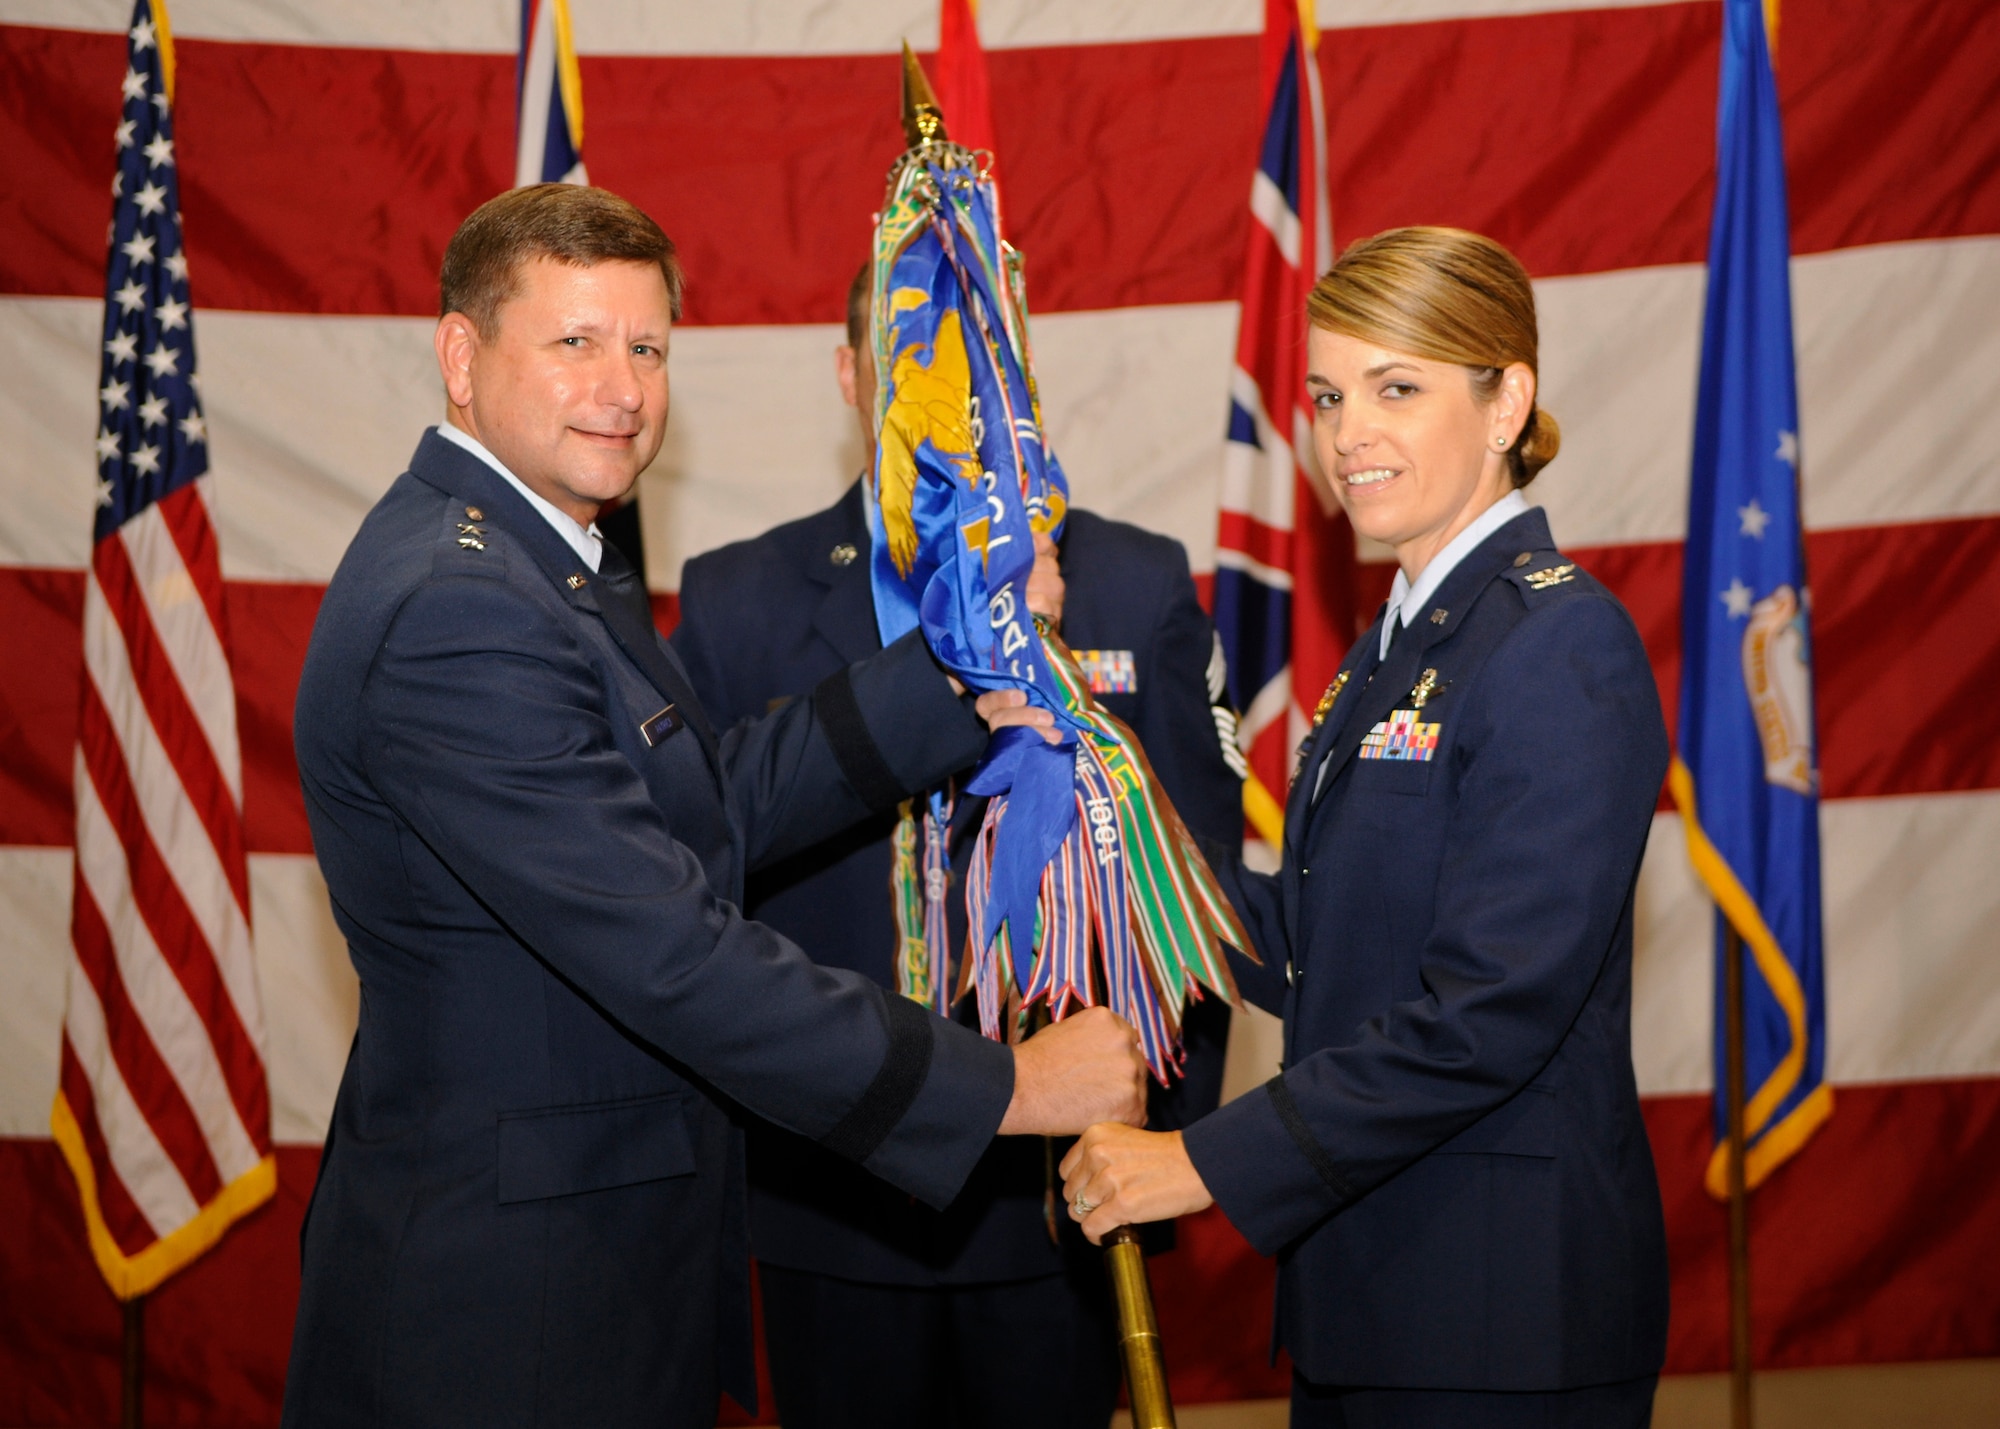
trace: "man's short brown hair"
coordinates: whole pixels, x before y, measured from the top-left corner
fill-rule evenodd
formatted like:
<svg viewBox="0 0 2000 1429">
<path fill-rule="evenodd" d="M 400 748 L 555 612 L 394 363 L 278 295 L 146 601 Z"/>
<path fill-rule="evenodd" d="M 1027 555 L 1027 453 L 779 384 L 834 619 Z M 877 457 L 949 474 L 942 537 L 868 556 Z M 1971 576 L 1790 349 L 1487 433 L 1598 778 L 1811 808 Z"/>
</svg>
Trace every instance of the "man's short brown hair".
<svg viewBox="0 0 2000 1429">
<path fill-rule="evenodd" d="M 511 189 L 485 202 L 463 221 L 447 247 L 441 271 L 441 316 L 458 311 L 470 319 L 482 337 L 493 336 L 501 306 L 519 293 L 521 265 L 538 257 L 586 268 L 608 260 L 658 264 L 667 287 L 673 320 L 681 319 L 684 279 L 673 242 L 649 216 L 625 199 L 600 188 L 558 183 L 547 183 Z"/>
</svg>

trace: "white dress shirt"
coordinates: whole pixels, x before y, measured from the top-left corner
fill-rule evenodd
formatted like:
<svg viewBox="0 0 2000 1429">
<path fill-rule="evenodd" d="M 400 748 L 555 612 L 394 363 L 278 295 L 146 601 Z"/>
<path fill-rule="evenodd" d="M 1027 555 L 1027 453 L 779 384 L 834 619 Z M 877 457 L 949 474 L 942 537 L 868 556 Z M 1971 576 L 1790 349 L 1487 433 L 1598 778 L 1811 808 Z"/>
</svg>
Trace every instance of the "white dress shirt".
<svg viewBox="0 0 2000 1429">
<path fill-rule="evenodd" d="M 1381 630 L 1378 660 L 1387 657 L 1394 628 L 1398 621 L 1406 628 L 1412 624 L 1439 587 L 1460 562 L 1502 526 L 1531 509 L 1525 497 L 1518 489 L 1509 492 L 1476 518 L 1429 561 L 1413 584 L 1400 568 L 1395 575 Z"/>
<path fill-rule="evenodd" d="M 603 546 L 602 536 L 595 522 L 585 527 L 529 488 L 475 438 L 449 422 L 437 426 L 439 435 L 477 457 L 505 479 L 558 533 L 593 573 L 599 571 Z"/>
</svg>

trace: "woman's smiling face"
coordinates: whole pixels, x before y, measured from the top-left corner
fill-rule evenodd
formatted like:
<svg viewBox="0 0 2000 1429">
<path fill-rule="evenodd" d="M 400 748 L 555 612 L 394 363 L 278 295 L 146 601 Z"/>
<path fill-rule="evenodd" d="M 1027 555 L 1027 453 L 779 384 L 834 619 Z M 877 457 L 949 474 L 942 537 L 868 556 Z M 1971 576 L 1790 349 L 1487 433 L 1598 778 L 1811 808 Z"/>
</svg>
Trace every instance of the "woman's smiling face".
<svg viewBox="0 0 2000 1429">
<path fill-rule="evenodd" d="M 1315 410 L 1313 437 L 1319 464 L 1358 533 L 1390 546 L 1411 580 L 1443 546 L 1513 487 L 1505 449 L 1517 439 L 1534 402 L 1534 375 L 1523 363 L 1504 368 L 1492 400 L 1481 400 L 1464 366 L 1421 358 L 1315 325 L 1309 332 L 1307 390 Z"/>
</svg>

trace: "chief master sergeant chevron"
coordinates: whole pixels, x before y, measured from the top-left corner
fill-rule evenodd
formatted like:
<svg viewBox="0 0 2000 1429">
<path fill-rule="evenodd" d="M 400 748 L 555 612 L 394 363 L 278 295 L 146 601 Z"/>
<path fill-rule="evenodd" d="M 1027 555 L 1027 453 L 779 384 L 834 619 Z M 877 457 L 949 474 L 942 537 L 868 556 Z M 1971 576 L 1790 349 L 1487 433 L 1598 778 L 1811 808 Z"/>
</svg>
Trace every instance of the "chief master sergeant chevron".
<svg viewBox="0 0 2000 1429">
<path fill-rule="evenodd" d="M 752 1404 L 741 1141 L 728 1109 L 737 1103 L 819 1142 L 932 1205 L 950 1202 L 994 1132 L 1055 1134 L 1144 1115 L 1143 1068 L 1130 1029 L 1108 1014 L 1074 1017 L 1012 1051 L 932 1016 L 859 975 L 826 969 L 739 910 L 745 872 L 812 844 L 972 761 L 982 745 L 978 719 L 914 637 L 838 672 L 770 718 L 715 732 L 648 617 L 639 578 L 591 524 L 657 454 L 667 413 L 667 346 L 682 283 L 672 244 L 644 213 L 605 191 L 545 184 L 501 195 L 468 217 L 446 251 L 436 345 L 448 411 L 362 527 L 326 592 L 299 687 L 295 739 L 314 843 L 362 987 L 359 1023 L 302 1234 L 303 1282 L 285 1396 L 285 1424 L 711 1425 L 720 1389 Z M 1011 694 L 977 702 L 987 724 L 1049 724 Z"/>
</svg>

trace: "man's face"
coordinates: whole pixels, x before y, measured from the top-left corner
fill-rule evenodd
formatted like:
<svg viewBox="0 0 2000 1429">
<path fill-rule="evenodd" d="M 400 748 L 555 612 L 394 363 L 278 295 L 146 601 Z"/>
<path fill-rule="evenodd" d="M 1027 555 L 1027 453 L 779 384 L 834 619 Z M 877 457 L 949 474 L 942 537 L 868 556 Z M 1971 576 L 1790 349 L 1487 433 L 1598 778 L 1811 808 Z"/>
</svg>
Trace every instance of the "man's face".
<svg viewBox="0 0 2000 1429">
<path fill-rule="evenodd" d="M 459 314 L 447 315 L 438 328 L 437 348 L 454 417 L 528 487 L 584 525 L 594 519 L 600 507 L 622 497 L 659 452 L 669 411 L 667 353 L 672 303 L 658 264 L 610 260 L 587 268 L 536 257 L 519 269 L 519 293 L 500 307 L 495 332 L 483 337 Z"/>
</svg>

